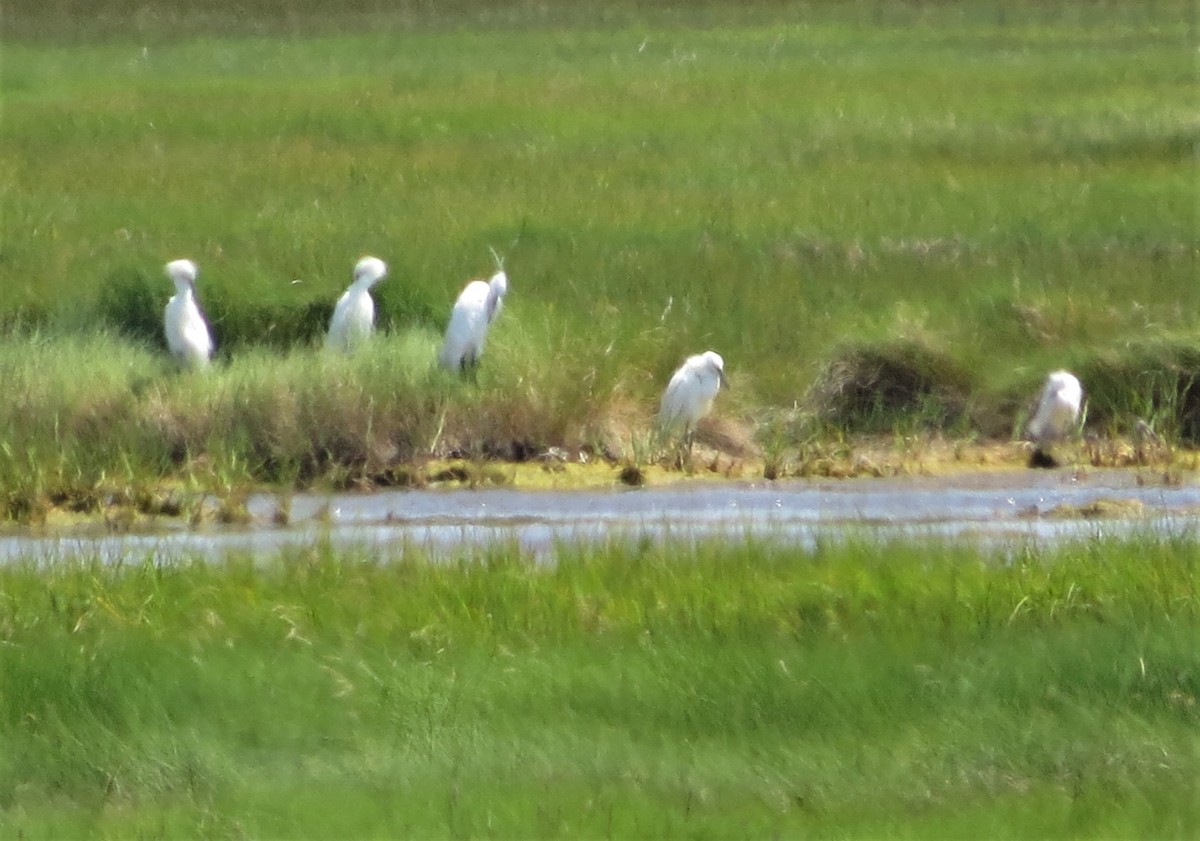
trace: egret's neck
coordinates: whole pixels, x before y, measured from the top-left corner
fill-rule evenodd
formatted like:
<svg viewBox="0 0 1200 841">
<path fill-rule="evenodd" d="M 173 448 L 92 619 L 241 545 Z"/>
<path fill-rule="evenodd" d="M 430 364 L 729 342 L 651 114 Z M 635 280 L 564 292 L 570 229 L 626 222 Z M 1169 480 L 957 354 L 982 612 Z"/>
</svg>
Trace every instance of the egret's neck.
<svg viewBox="0 0 1200 841">
<path fill-rule="evenodd" d="M 502 296 L 499 291 L 495 286 L 491 286 L 486 301 L 486 309 L 489 322 L 494 318 L 499 311 L 502 305 Z"/>
<path fill-rule="evenodd" d="M 177 295 L 185 299 L 191 299 L 194 295 L 194 289 L 192 285 L 189 281 L 182 279 L 175 279 L 174 281 Z"/>
</svg>

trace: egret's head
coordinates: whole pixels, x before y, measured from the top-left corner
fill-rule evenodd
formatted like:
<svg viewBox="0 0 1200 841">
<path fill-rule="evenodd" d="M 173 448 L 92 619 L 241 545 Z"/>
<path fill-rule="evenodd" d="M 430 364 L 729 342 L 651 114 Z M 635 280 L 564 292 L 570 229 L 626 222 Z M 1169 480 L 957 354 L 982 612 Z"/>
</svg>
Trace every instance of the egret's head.
<svg viewBox="0 0 1200 841">
<path fill-rule="evenodd" d="M 1059 370 L 1051 373 L 1047 379 L 1047 384 L 1050 390 L 1057 393 L 1076 392 L 1081 389 L 1078 379 L 1071 373 L 1065 370 Z"/>
<path fill-rule="evenodd" d="M 167 263 L 165 267 L 166 274 L 179 288 L 188 287 L 193 287 L 198 275 L 198 268 L 193 261 L 186 259 L 179 259 Z"/>
<path fill-rule="evenodd" d="M 487 319 L 489 323 L 494 319 L 501 309 L 503 299 L 507 292 L 507 276 L 503 270 L 496 272 L 488 282 L 489 290 L 486 303 Z"/>
<path fill-rule="evenodd" d="M 360 259 L 357 263 L 354 270 L 354 283 L 364 283 L 369 287 L 373 286 L 385 277 L 387 273 L 387 266 L 383 261 L 374 257 L 368 256 Z"/>
<path fill-rule="evenodd" d="M 497 298 L 502 298 L 506 295 L 508 286 L 507 274 L 503 271 L 499 271 L 490 279 L 489 284 L 493 295 Z"/>
<path fill-rule="evenodd" d="M 728 387 L 728 382 L 725 376 L 724 369 L 724 361 L 721 355 L 713 351 L 706 351 L 702 356 L 708 366 L 715 370 L 722 386 Z"/>
</svg>

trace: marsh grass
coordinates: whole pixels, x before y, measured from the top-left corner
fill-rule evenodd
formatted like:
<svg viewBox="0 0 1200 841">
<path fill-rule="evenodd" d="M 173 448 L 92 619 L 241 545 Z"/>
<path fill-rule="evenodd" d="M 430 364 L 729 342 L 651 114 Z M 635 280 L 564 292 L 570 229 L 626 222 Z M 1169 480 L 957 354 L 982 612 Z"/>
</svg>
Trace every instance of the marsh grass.
<svg viewBox="0 0 1200 841">
<path fill-rule="evenodd" d="M 281 352 L 265 347 L 251 348 L 202 372 L 181 372 L 155 349 L 131 344 L 114 334 L 32 334 L 0 341 L 0 374 L 14 398 L 0 405 L 0 421 L 8 435 L 0 450 L 0 485 L 7 495 L 6 515 L 19 520 L 38 520 L 55 504 L 95 511 L 106 497 L 142 496 L 165 478 L 179 478 L 190 494 L 232 495 L 260 483 L 307 486 L 323 480 L 339 485 L 401 482 L 407 466 L 434 458 L 529 460 L 556 443 L 599 452 L 608 431 L 596 425 L 613 390 L 612 380 L 593 367 L 523 371 L 510 361 L 528 355 L 528 336 L 498 327 L 478 385 L 436 368 L 439 334 L 418 327 L 375 336 L 361 353 L 348 357 L 328 352 L 318 343 Z"/>
<path fill-rule="evenodd" d="M 1156 340 L 1137 342 L 1087 361 L 1081 370 L 1089 383 L 1089 403 L 1091 416 L 1098 424 L 1127 433 L 1134 432 L 1129 428 L 1121 429 L 1121 425 L 1142 420 L 1161 437 L 1194 445 L 1200 443 L 1200 349 L 1192 342 L 1164 336 Z"/>
<path fill-rule="evenodd" d="M 7 437 L 10 464 L 44 464 L 68 436 L 49 432 L 66 418 L 82 468 L 42 466 L 43 475 L 113 476 L 128 462 L 154 476 L 200 460 L 234 465 L 254 476 L 311 475 L 328 465 L 352 473 L 390 453 L 419 452 L 433 439 L 463 456 L 521 457 L 550 444 L 630 455 L 671 372 L 687 354 L 714 347 L 725 355 L 736 389 L 717 403 L 727 420 L 780 440 L 762 421 L 799 407 L 850 360 L 890 374 L 830 417 L 794 425 L 793 452 L 823 429 L 841 438 L 868 430 L 901 435 L 941 424 L 947 434 L 1009 436 L 1048 369 L 1082 369 L 1098 429 L 1124 431 L 1141 417 L 1185 444 L 1197 440 L 1190 407 L 1196 340 L 1195 116 L 1188 8 L 1183 4 L 1002 3 L 642 4 L 359 4 L 335 21 L 315 7 L 213 3 L 133 8 L 116 1 L 71 17 L 72 3 L 5 8 L 4 228 L 10 232 L 0 263 L 0 319 L 10 355 L 32 336 L 68 336 L 61 355 L 31 350 L 44 364 L 75 364 L 77 345 L 104 324 L 106 357 L 136 360 L 70 393 L 89 402 L 77 408 L 43 388 Z M 492 247 L 506 260 L 513 287 L 475 394 L 434 376 L 412 342 L 433 342 L 462 283 L 492 269 Z M 221 372 L 208 386 L 154 380 L 166 260 L 183 255 L 200 263 L 200 297 L 215 325 Z M 377 295 L 383 340 L 383 357 L 334 373 L 329 396 L 315 394 L 322 375 L 310 352 L 361 254 L 378 254 L 392 269 Z M 1175 337 L 1167 384 L 1148 386 L 1138 365 L 1104 362 L 1162 336 Z M 118 434 L 108 443 L 93 435 L 86 418 Z M 147 452 L 130 454 L 126 434 L 146 437 Z M 73 378 L 76 371 L 45 371 L 47 383 Z"/>
<path fill-rule="evenodd" d="M 560 546 L 554 566 L 543 566 L 503 543 L 450 564 L 427 562 L 418 550 L 392 565 L 319 544 L 268 560 L 234 557 L 222 562 L 100 564 L 85 557 L 0 569 L 0 671 L 0 803 L 6 827 L 26 838 L 145 835 L 159 837 L 491 836 L 743 837 L 747 834 L 926 837 L 931 833 L 1023 838 L 1074 835 L 1185 837 L 1197 823 L 1193 781 L 1200 770 L 1196 537 L 1085 541 L 1050 550 L 1021 545 L 998 554 L 972 546 L 849 540 L 807 552 L 769 543 L 654 544 L 618 541 L 598 548 Z"/>
<path fill-rule="evenodd" d="M 913 339 L 873 345 L 856 344 L 835 353 L 828 366 L 817 378 L 806 401 L 819 421 L 839 427 L 877 433 L 893 431 L 898 419 L 907 417 L 929 429 L 951 429 L 964 423 L 974 385 L 968 372 L 957 365 L 948 354 Z"/>
</svg>

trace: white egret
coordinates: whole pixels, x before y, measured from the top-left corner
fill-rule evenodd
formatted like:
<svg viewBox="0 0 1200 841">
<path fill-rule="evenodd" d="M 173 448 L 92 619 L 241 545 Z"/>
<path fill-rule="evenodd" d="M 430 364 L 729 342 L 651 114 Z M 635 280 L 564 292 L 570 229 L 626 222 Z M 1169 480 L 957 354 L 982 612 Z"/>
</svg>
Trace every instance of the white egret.
<svg viewBox="0 0 1200 841">
<path fill-rule="evenodd" d="M 501 269 L 487 281 L 473 280 L 466 285 L 454 305 L 439 359 L 440 366 L 449 370 L 474 370 L 483 352 L 489 327 L 501 311 L 508 284 L 506 273 Z"/>
<path fill-rule="evenodd" d="M 213 344 L 209 328 L 196 300 L 195 287 L 198 271 L 196 264 L 190 260 L 180 259 L 167 263 L 165 267 L 166 274 L 174 283 L 177 292 L 169 299 L 164 312 L 164 330 L 169 350 L 183 367 L 194 369 L 202 368 L 208 365 L 213 351 Z"/>
<path fill-rule="evenodd" d="M 713 402 L 721 386 L 728 386 L 724 371 L 724 360 L 718 353 L 711 351 L 688 357 L 673 375 L 662 397 L 659 415 L 659 427 L 665 434 L 682 426 L 687 447 L 690 453 L 695 426 L 710 410 Z"/>
<path fill-rule="evenodd" d="M 1050 444 L 1069 435 L 1078 424 L 1083 396 L 1080 380 L 1068 371 L 1058 370 L 1049 374 L 1043 388 L 1035 414 L 1028 426 L 1028 432 L 1035 445 L 1035 450 L 1030 463 L 1035 466 L 1054 466 L 1058 463 L 1046 450 Z"/>
<path fill-rule="evenodd" d="M 353 281 L 339 299 L 330 322 L 326 345 L 332 349 L 344 352 L 352 352 L 370 336 L 374 328 L 375 306 L 369 290 L 387 275 L 387 267 L 383 260 L 368 256 L 360 259 L 354 267 Z"/>
</svg>

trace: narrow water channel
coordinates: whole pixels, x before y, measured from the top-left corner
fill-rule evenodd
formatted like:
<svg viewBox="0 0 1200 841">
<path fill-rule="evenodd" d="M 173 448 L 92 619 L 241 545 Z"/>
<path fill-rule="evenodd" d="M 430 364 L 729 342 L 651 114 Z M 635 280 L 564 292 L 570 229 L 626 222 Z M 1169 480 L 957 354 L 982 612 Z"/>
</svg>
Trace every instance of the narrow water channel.
<svg viewBox="0 0 1200 841">
<path fill-rule="evenodd" d="M 362 547 L 385 558 L 399 557 L 413 546 L 439 557 L 505 540 L 535 555 L 551 555 L 558 544 L 613 539 L 766 538 L 811 547 L 819 541 L 850 535 L 888 539 L 907 536 L 989 541 L 1048 541 L 1136 532 L 1179 533 L 1195 530 L 1200 506 L 1200 486 L 1193 477 L 1169 485 L 1128 471 L 1102 471 L 1079 475 L 1063 472 L 1012 471 L 941 478 L 912 478 L 705 484 L 693 482 L 658 488 L 556 492 L 503 489 L 399 491 L 369 494 L 298 495 L 291 498 L 287 525 L 276 525 L 279 498 L 263 493 L 250 499 L 251 524 L 226 527 L 207 525 L 196 530 L 174 522 L 136 533 L 110 534 L 92 530 L 49 534 L 32 529 L 0 536 L 0 561 L 42 560 L 81 555 L 112 561 L 146 558 L 222 557 L 237 552 L 269 555 L 283 548 L 328 539 L 333 545 Z"/>
</svg>

